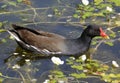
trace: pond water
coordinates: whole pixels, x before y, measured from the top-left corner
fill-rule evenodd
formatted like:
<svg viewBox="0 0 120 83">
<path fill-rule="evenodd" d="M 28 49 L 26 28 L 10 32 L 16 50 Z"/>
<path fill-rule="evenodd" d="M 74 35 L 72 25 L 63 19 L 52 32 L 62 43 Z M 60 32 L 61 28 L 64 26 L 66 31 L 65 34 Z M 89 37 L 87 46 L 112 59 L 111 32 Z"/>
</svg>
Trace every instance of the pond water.
<svg viewBox="0 0 120 83">
<path fill-rule="evenodd" d="M 4 79 L 3 83 L 23 83 L 21 79 L 19 79 L 23 76 L 22 80 L 23 79 L 32 79 L 32 82 L 28 81 L 28 83 L 42 83 L 46 80 L 44 79 L 48 79 L 48 75 L 51 73 L 48 71 L 56 69 L 55 68 L 55 66 L 52 62 L 50 58 L 41 58 L 36 55 L 32 54 L 26 54 L 25 51 L 20 49 L 15 40 L 9 38 L 9 34 L 7 32 L 4 32 L 0 33 L 0 39 L 6 39 L 6 42 L 4 43 L 0 42 L 0 71 L 3 75 L 7 76 L 6 79 Z M 31 15 L 35 13 L 30 11 L 27 12 L 31 12 L 31 14 L 27 13 L 24 17 L 22 14 L 18 15 L 15 14 L 17 13 L 5 15 L 7 14 L 1 15 L 0 13 L 0 20 L 2 21 L 6 21 L 6 20 L 10 23 L 16 23 L 26 25 L 30 28 L 32 28 L 56 33 L 64 36 L 68 38 L 77 38 L 81 33 L 83 29 L 83 28 L 78 26 L 65 23 L 66 21 L 70 19 L 70 18 L 66 16 L 73 14 L 74 10 L 67 8 L 66 7 L 66 11 L 68 9 L 68 11 L 64 13 L 63 17 L 59 17 L 49 18 L 48 15 L 53 13 L 52 9 L 53 8 L 60 6 L 65 6 L 67 3 L 68 7 L 69 5 L 75 7 L 75 3 L 76 4 L 80 1 L 78 0 L 66 0 L 68 1 L 60 0 L 35 0 L 32 2 L 32 6 L 38 8 L 43 8 L 52 7 L 52 8 L 48 8 L 48 10 L 39 10 L 36 12 L 40 15 L 37 17 L 36 16 L 34 22 L 42 22 L 36 25 L 33 23 L 32 25 L 33 17 L 35 16 Z M 116 60 L 120 66 L 120 41 L 115 40 L 117 41 L 114 42 L 114 46 L 110 46 L 103 43 L 101 44 L 97 50 L 93 55 L 93 58 L 101 61 L 105 63 L 111 64 L 111 61 Z M 59 66 L 60 71 L 61 70 L 67 75 L 74 70 L 69 67 L 71 66 L 66 65 L 66 59 L 69 57 L 65 56 L 61 56 L 63 57 L 59 57 L 64 61 L 65 61 L 65 64 Z M 99 80 L 101 79 L 93 78 L 89 78 L 87 79 L 81 79 L 83 80 L 79 82 L 82 83 L 86 83 L 84 82 L 93 83 L 104 83 L 106 82 Z M 17 11 L 17 7 L 11 7 L 11 6 L 7 8 L 11 11 Z M 20 68 L 16 69 L 14 68 L 16 65 L 17 64 L 21 65 Z M 120 31 L 120 27 L 119 27 L 116 29 L 115 27 L 114 31 Z M 20 10 L 25 6 L 18 6 L 18 9 Z M 120 38 L 120 34 L 119 33 L 115 34 L 117 35 L 116 38 Z M 21 21 L 22 15 L 23 17 L 25 22 L 25 24 L 22 19 Z M 73 19 L 72 20 L 77 22 L 79 20 Z M 5 3 L 0 2 L 0 5 L 2 5 Z M 14 54 L 16 53 L 20 53 L 18 55 Z M 64 22 L 62 23 L 56 23 L 58 22 Z M 97 46 L 91 46 L 93 48 Z M 29 19 L 26 20 L 27 16 Z M 53 23 L 48 23 L 50 22 L 55 22 Z M 79 83 L 77 82 L 72 82 L 75 83 Z M 29 21 L 28 23 L 25 21 Z"/>
</svg>

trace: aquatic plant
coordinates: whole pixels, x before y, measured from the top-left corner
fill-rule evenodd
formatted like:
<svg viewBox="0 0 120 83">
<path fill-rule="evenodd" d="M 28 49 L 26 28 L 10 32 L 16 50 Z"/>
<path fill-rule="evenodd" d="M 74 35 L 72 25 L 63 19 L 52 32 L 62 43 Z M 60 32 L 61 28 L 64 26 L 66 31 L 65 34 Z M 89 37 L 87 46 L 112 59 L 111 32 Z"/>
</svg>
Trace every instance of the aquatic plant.
<svg viewBox="0 0 120 83">
<path fill-rule="evenodd" d="M 86 79 L 84 78 L 89 78 L 93 77 L 94 78 L 98 78 L 105 81 L 106 82 L 114 83 L 118 83 L 120 82 L 119 77 L 120 79 L 120 73 L 117 73 L 116 69 L 117 70 L 115 67 L 117 67 L 119 69 L 118 67 L 120 66 L 116 63 L 116 61 L 113 62 L 112 60 L 111 64 L 114 65 L 113 67 L 106 64 L 100 61 L 96 60 L 88 59 L 84 62 L 82 59 L 82 57 L 78 58 L 80 59 L 74 60 L 73 61 L 72 57 L 66 61 L 68 62 L 67 65 L 68 63 L 71 67 L 72 68 L 76 70 L 76 72 L 72 72 L 70 75 L 76 78 L 76 80 L 83 78 Z"/>
<path fill-rule="evenodd" d="M 0 1 L 0 9 L 1 7 L 0 14 L 2 16 L 7 16 L 12 15 L 17 18 L 18 18 L 16 22 L 15 20 L 16 23 L 21 24 L 25 26 L 30 25 L 37 25 L 46 23 L 51 24 L 68 24 L 76 26 L 80 26 L 84 27 L 84 25 L 86 25 L 90 23 L 94 23 L 102 25 L 105 29 L 105 31 L 109 34 L 110 38 L 109 40 L 100 40 L 99 41 L 100 37 L 96 37 L 92 42 L 92 46 L 96 47 L 94 48 L 95 52 L 102 43 L 106 44 L 110 46 L 114 46 L 114 42 L 119 41 L 120 41 L 120 30 L 118 28 L 120 25 L 120 20 L 119 22 L 120 17 L 120 13 L 118 12 L 117 11 L 115 7 L 116 7 L 120 6 L 120 0 L 93 0 L 93 2 L 91 2 L 88 0 L 82 0 L 78 3 L 73 5 L 72 0 L 68 1 L 64 0 L 56 0 L 58 4 L 56 5 L 45 7 L 38 8 L 34 6 L 34 1 L 26 0 L 2 0 L 4 1 Z M 78 80 L 81 78 L 87 78 L 92 77 L 99 78 L 105 81 L 105 82 L 118 83 L 120 82 L 119 77 L 120 79 L 120 74 L 118 70 L 119 70 L 119 66 L 117 62 L 113 60 L 111 63 L 111 65 L 108 65 L 100 61 L 92 59 L 86 59 L 84 55 L 83 59 L 81 56 L 80 58 L 75 60 L 73 57 L 72 59 L 72 57 L 67 60 L 67 62 L 71 67 L 73 69 L 77 71 L 70 74 L 72 76 Z M 30 78 L 30 74 L 28 73 L 24 76 L 25 73 L 21 73 L 21 71 L 19 71 L 19 65 L 22 64 L 22 65 L 28 62 L 32 59 L 32 57 L 28 57 L 31 59 L 26 59 L 26 61 L 18 61 L 19 64 L 12 66 L 10 62 L 9 64 L 9 68 L 13 70 L 17 70 L 14 72 L 19 72 L 19 74 L 23 81 L 27 83 L 28 81 L 25 79 L 33 80 Z M 56 83 L 56 81 L 57 81 L 62 78 L 62 79 L 66 80 L 67 78 L 67 76 L 60 70 L 56 70 L 58 69 L 51 71 L 50 78 L 48 78 L 52 80 L 52 83 Z M 4 33 L 5 32 L 5 28 L 4 30 L 3 26 L 12 22 L 15 22 L 11 19 L 5 19 L 2 21 L 0 21 L 0 34 Z M 7 78 L 10 79 L 14 79 L 14 78 L 7 76 L 6 76 L 1 73 L 0 74 L 0 82 Z M 0 44 L 8 42 L 7 41 L 8 37 L 4 37 L 6 38 L 0 38 Z M 24 57 L 26 56 L 24 52 L 21 56 Z M 23 70 L 29 72 L 29 67 L 28 66 L 27 70 Z M 118 29 L 117 31 L 114 31 L 114 29 Z M 55 76 L 57 78 L 52 78 Z M 15 79 L 19 79 L 20 78 L 15 78 Z M 36 82 L 35 80 L 34 83 Z"/>
</svg>

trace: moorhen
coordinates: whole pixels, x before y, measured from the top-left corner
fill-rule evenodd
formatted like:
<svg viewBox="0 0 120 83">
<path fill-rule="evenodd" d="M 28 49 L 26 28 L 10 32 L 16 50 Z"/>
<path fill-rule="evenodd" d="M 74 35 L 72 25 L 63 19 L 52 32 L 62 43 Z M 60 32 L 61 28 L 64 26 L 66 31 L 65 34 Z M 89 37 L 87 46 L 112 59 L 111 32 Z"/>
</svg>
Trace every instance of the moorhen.
<svg viewBox="0 0 120 83">
<path fill-rule="evenodd" d="M 100 36 L 104 38 L 108 38 L 108 37 L 103 30 L 99 26 L 95 25 L 88 25 L 86 29 L 82 32 L 81 36 L 75 39 L 68 39 L 60 35 L 53 33 L 52 33 L 41 31 L 31 29 L 16 25 L 17 24 L 12 24 L 13 29 L 12 30 L 8 30 L 9 34 L 14 37 L 17 42 L 22 48 L 32 51 L 37 52 L 41 54 L 48 55 L 46 56 L 53 55 L 80 55 L 85 53 L 89 49 L 92 38 L 97 37 L 95 36 Z"/>
</svg>

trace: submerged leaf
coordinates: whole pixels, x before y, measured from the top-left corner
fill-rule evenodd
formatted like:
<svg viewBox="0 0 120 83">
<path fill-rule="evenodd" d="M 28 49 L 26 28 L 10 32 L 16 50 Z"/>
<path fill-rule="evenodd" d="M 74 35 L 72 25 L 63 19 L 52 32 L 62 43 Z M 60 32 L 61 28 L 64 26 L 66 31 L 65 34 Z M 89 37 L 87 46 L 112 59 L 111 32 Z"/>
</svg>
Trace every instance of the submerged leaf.
<svg viewBox="0 0 120 83">
<path fill-rule="evenodd" d="M 13 6 L 17 6 L 17 3 L 14 1 L 9 1 L 8 4 Z"/>
<path fill-rule="evenodd" d="M 120 33 L 120 29 L 118 32 Z"/>
<path fill-rule="evenodd" d="M 4 43 L 6 42 L 6 39 L 4 39 L 0 40 Z"/>
<path fill-rule="evenodd" d="M 6 8 L 8 6 L 5 4 L 0 7 L 2 8 Z"/>
</svg>

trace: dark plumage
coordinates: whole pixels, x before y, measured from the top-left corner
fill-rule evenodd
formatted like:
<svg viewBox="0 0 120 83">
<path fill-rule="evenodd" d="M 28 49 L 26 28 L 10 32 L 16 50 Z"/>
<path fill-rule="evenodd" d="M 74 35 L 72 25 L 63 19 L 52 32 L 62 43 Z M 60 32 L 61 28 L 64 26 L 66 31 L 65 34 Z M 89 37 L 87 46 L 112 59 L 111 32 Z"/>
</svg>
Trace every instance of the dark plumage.
<svg viewBox="0 0 120 83">
<path fill-rule="evenodd" d="M 99 26 L 95 25 L 88 25 L 86 29 L 84 30 L 79 38 L 73 39 L 68 39 L 60 35 L 52 33 L 41 31 L 31 29 L 22 27 L 14 24 L 12 24 L 13 29 L 12 30 L 8 30 L 9 33 L 15 38 L 17 42 L 22 48 L 32 51 L 38 52 L 45 55 L 53 55 L 57 54 L 58 56 L 58 54 L 71 55 L 78 55 L 83 54 L 87 51 L 88 51 L 92 38 L 96 37 L 97 36 L 108 37 Z"/>
</svg>

